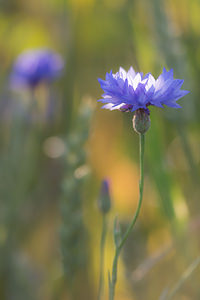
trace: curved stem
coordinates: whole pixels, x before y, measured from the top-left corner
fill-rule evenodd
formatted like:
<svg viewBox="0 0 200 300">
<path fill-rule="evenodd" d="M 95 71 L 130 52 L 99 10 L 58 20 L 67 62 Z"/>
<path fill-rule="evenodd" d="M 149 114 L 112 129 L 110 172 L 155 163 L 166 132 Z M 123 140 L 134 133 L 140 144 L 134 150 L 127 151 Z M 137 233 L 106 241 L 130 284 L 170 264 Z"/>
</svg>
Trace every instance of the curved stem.
<svg viewBox="0 0 200 300">
<path fill-rule="evenodd" d="M 120 242 L 116 247 L 114 261 L 113 259 L 112 276 L 111 281 L 109 285 L 109 300 L 114 300 L 115 291 L 115 287 L 117 280 L 117 272 L 118 260 L 121 250 L 125 243 L 127 239 L 135 224 L 139 214 L 142 202 L 143 195 L 144 177 L 143 167 L 144 165 L 144 154 L 145 140 L 145 136 L 144 134 L 140 134 L 140 173 L 139 192 L 139 199 L 137 208 L 134 216 L 131 222 L 122 238 Z"/>
<path fill-rule="evenodd" d="M 103 285 L 104 263 L 104 254 L 105 242 L 107 230 L 106 216 L 107 215 L 103 214 L 102 226 L 102 230 L 100 246 L 100 269 L 99 282 L 98 299 L 99 300 L 101 300 L 103 293 Z"/>
</svg>

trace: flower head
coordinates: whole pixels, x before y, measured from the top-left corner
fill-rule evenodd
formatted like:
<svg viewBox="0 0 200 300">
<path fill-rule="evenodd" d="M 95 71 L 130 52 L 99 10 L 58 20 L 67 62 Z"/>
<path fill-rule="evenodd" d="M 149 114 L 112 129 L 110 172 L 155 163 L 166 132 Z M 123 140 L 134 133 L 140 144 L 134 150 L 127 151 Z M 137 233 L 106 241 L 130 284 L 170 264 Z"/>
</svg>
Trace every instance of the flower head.
<svg viewBox="0 0 200 300">
<path fill-rule="evenodd" d="M 170 107 L 177 108 L 181 107 L 176 101 L 187 94 L 189 92 L 180 89 L 184 81 L 185 80 L 175 79 L 173 77 L 173 69 L 167 72 L 164 67 L 162 74 L 156 79 L 149 73 L 144 76 L 142 73 L 136 73 L 131 66 L 127 73 L 121 66 L 119 70 L 115 75 L 111 72 L 106 74 L 106 80 L 98 79 L 102 89 L 104 90 L 104 93 L 99 101 L 106 103 L 102 108 L 113 110 L 117 109 L 123 111 L 136 111 L 139 109 L 145 110 L 148 115 L 149 113 L 148 107 L 151 105 L 159 107 L 163 107 L 164 104 Z"/>
<path fill-rule="evenodd" d="M 46 49 L 37 49 L 35 50 L 29 50 L 19 55 L 14 64 L 13 69 L 11 75 L 11 85 L 13 88 L 28 87 L 33 88 L 37 86 L 41 81 L 45 81 L 50 82 L 60 76 L 62 71 L 64 67 L 64 62 L 60 55 L 50 50 Z"/>
</svg>

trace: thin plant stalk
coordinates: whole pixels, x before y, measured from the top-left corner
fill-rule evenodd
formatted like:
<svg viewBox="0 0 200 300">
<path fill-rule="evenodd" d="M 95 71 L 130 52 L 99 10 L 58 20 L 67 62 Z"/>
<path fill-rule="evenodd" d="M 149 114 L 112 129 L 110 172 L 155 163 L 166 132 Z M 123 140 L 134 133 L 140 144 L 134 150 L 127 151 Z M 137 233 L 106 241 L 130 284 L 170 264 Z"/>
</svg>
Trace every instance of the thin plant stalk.
<svg viewBox="0 0 200 300">
<path fill-rule="evenodd" d="M 182 275 L 178 281 L 169 293 L 167 293 L 166 298 L 165 296 L 163 300 L 171 300 L 174 296 L 180 289 L 185 282 L 192 274 L 199 265 L 200 263 L 200 257 L 198 257 L 195 261 L 194 260 Z"/>
<path fill-rule="evenodd" d="M 191 147 L 188 140 L 188 136 L 187 136 L 185 128 L 184 129 L 183 124 L 177 124 L 177 128 L 180 138 L 183 150 L 185 153 L 186 157 L 188 161 L 188 165 L 189 165 L 191 171 L 191 175 L 193 179 L 193 181 L 197 184 L 199 184 L 199 180 L 198 179 L 199 177 L 197 165 L 196 165 L 194 157 L 192 152 Z"/>
<path fill-rule="evenodd" d="M 117 275 L 118 259 L 121 251 L 127 239 L 135 224 L 139 214 L 142 202 L 143 195 L 144 177 L 144 171 L 143 173 L 144 165 L 144 155 L 145 139 L 145 135 L 143 134 L 139 134 L 140 144 L 140 172 L 139 193 L 139 199 L 137 208 L 134 216 L 124 235 L 123 235 L 121 240 L 118 245 L 116 245 L 115 255 L 114 257 L 112 269 L 112 276 L 109 280 L 109 300 L 114 300 L 115 294 L 115 288 L 117 280 Z"/>
<path fill-rule="evenodd" d="M 99 300 L 101 300 L 103 295 L 104 285 L 103 286 L 104 278 L 104 263 L 105 243 L 107 231 L 107 225 L 106 214 L 103 214 L 102 221 L 102 231 L 101 235 L 100 250 L 100 267 L 99 282 L 98 299 Z"/>
</svg>

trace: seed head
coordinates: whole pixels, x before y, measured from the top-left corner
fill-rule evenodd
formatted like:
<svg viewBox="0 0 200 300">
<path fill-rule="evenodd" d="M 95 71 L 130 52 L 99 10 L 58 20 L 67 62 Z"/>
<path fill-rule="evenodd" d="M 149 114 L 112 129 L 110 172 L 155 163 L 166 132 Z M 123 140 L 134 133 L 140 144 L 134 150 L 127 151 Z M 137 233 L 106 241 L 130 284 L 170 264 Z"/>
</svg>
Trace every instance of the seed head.
<svg viewBox="0 0 200 300">
<path fill-rule="evenodd" d="M 136 132 L 140 134 L 144 134 L 150 127 L 151 122 L 150 119 L 149 111 L 145 109 L 139 109 L 135 111 L 135 113 L 133 117 L 133 127 Z"/>
</svg>

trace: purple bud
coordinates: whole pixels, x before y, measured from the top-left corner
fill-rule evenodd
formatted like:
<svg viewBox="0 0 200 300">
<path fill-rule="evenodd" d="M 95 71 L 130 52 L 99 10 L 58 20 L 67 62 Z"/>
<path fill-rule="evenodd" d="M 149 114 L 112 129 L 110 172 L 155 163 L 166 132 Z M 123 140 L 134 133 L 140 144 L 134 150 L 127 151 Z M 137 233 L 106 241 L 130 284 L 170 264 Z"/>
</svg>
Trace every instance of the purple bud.
<svg viewBox="0 0 200 300">
<path fill-rule="evenodd" d="M 105 179 L 102 182 L 100 190 L 100 192 L 98 200 L 98 206 L 101 212 L 104 214 L 108 213 L 111 207 L 111 202 L 110 191 L 110 187 L 109 180 Z"/>
</svg>

